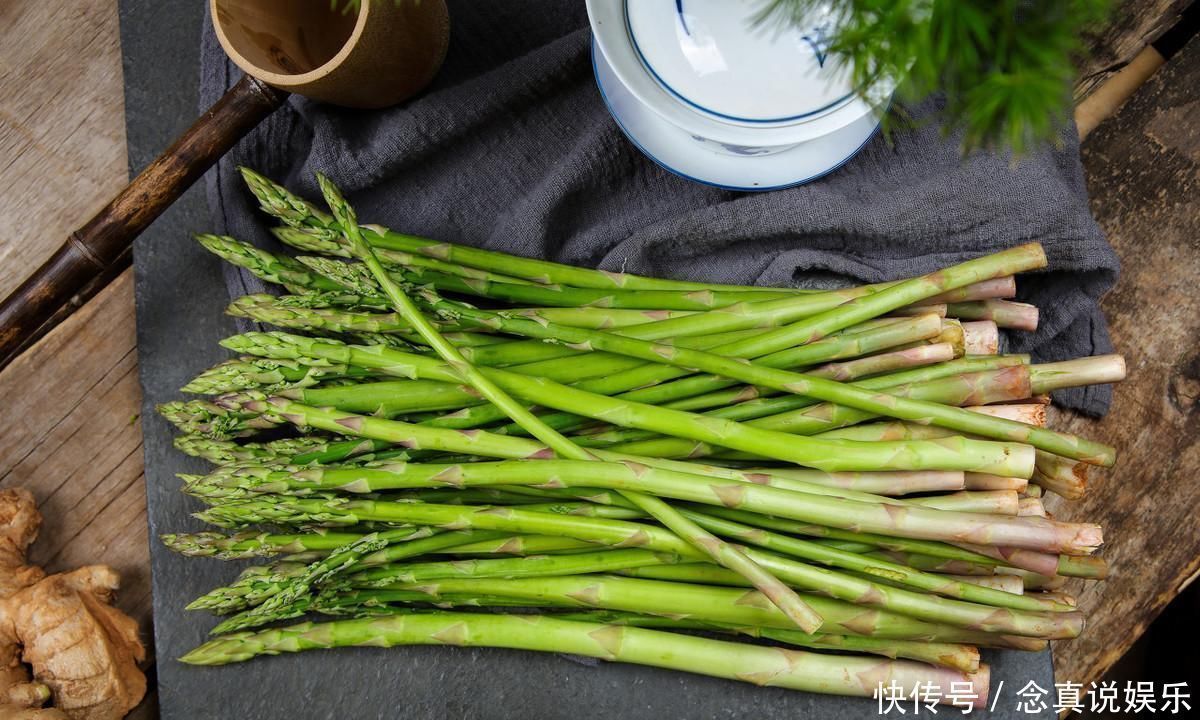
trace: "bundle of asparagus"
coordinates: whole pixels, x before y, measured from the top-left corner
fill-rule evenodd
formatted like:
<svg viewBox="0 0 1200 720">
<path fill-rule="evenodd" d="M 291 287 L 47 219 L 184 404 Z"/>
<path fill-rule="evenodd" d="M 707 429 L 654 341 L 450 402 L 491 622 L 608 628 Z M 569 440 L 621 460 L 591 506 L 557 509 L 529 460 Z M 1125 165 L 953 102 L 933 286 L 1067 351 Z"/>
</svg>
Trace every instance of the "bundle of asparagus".
<svg viewBox="0 0 1200 720">
<path fill-rule="evenodd" d="M 275 235 L 307 256 L 281 257 L 226 237 L 201 236 L 205 248 L 285 289 L 289 295 L 239 297 L 228 312 L 282 329 L 231 336 L 222 343 L 240 356 L 199 374 L 183 391 L 213 397 L 165 404 L 159 410 L 182 430 L 176 447 L 218 466 L 207 476 L 183 476 L 185 491 L 209 505 L 196 517 L 231 531 L 165 535 L 169 547 L 192 556 L 272 559 L 190 605 L 230 616 L 214 629 L 219 636 L 182 657 L 189 664 L 222 664 L 265 654 L 350 645 L 460 644 L 566 652 L 819 692 L 870 696 L 881 683 L 987 702 L 988 674 L 977 647 L 1035 650 L 1079 634 L 1084 620 L 1062 588 L 1067 577 L 1103 578 L 1100 527 L 1048 518 L 1041 492 L 1080 497 L 1087 467 L 1113 465 L 1114 449 L 1044 427 L 1049 393 L 1059 388 L 1121 380 L 1124 363 L 1114 355 L 1034 366 L 1026 356 L 997 354 L 998 328 L 1033 329 L 1038 309 L 1014 301 L 1014 274 L 1046 265 L 1039 245 L 1021 246 L 908 280 L 830 291 L 725 286 L 608 273 L 423 239 L 361 224 L 334 186 L 321 177 L 328 214 L 248 169 L 243 176 L 265 211 L 284 222 Z M 339 619 L 280 627 L 265 625 L 314 613 Z"/>
</svg>

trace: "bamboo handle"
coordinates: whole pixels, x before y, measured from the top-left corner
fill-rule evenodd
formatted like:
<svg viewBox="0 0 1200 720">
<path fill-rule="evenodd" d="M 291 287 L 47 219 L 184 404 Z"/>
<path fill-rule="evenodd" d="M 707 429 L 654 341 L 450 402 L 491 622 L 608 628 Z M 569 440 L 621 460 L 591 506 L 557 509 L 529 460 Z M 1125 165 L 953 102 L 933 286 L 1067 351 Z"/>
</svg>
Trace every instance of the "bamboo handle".
<svg viewBox="0 0 1200 720">
<path fill-rule="evenodd" d="M 53 318 L 62 319 L 59 308 L 117 260 L 134 239 L 177 199 L 209 168 L 239 140 L 283 103 L 288 94 L 247 75 L 225 94 L 161 155 L 148 166 L 100 212 L 68 237 L 67 242 L 30 277 L 0 304 L 0 369 L 8 364 L 38 331 Z"/>
</svg>

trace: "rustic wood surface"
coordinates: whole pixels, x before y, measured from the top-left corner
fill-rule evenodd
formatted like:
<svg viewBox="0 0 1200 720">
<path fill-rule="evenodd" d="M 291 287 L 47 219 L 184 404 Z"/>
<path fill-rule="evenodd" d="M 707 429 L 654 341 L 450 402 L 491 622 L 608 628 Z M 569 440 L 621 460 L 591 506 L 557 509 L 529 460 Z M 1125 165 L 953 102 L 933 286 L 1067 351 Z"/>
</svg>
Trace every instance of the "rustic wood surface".
<svg viewBox="0 0 1200 720">
<path fill-rule="evenodd" d="M 7 296 L 29 273 L 47 259 L 77 225 L 102 207 L 127 180 L 122 76 L 116 0 L 74 0 L 68 3 L 0 2 L 0 175 L 3 179 L 0 208 L 0 296 Z"/>
<path fill-rule="evenodd" d="M 1200 132 L 1193 121 L 1200 104 L 1188 90 L 1200 86 L 1200 49 L 1195 42 L 1086 142 L 1084 155 L 1095 212 L 1123 260 L 1123 278 L 1106 303 L 1117 347 L 1130 359 L 1131 380 L 1117 388 L 1113 415 L 1102 421 L 1057 416 L 1055 424 L 1116 444 L 1125 451 L 1118 470 L 1092 476 L 1096 492 L 1083 503 L 1054 505 L 1059 515 L 1099 520 L 1105 526 L 1114 578 L 1079 594 L 1092 620 L 1085 638 L 1055 647 L 1059 677 L 1085 683 L 1098 679 L 1200 568 L 1200 529 L 1191 517 L 1200 495 L 1200 456 L 1196 418 L 1200 400 L 1200 290 L 1200 206 L 1195 199 L 1200 172 Z M 0 486 L 23 485 L 34 490 L 47 521 L 33 558 L 53 570 L 101 560 L 119 569 L 125 579 L 119 605 L 139 620 L 149 641 L 149 568 L 144 502 L 131 273 L 127 272 L 0 375 L 5 412 L 0 415 Z M 52 3 L 0 3 L 0 188 L 0 293 L 7 293 L 59 245 L 64 235 L 102 206 L 127 180 L 116 3 L 109 0 L 79 0 L 64 8 Z M 1085 69 L 1091 75 L 1132 56 L 1161 29 L 1178 1 L 1128 0 L 1113 29 L 1091 43 L 1101 51 Z M 134 715 L 150 717 L 148 706 Z"/>
<path fill-rule="evenodd" d="M 125 186 L 105 207 L 65 238 L 62 246 L 0 305 L 0 362 L 10 357 L 51 320 L 66 302 L 102 277 L 119 259 L 128 256 L 132 242 L 240 139 L 282 104 L 288 94 L 246 74 L 169 147 Z"/>
<path fill-rule="evenodd" d="M 1188 5 L 1193 0 L 1122 0 L 1113 3 L 1114 7 L 1108 22 L 1087 33 L 1085 45 L 1087 56 L 1081 63 L 1079 78 L 1075 88 L 1076 99 L 1080 100 L 1102 83 L 1113 73 L 1129 62 L 1149 43 L 1155 40 L 1174 23 L 1180 10 Z"/>
<path fill-rule="evenodd" d="M 1111 414 L 1101 422 L 1069 417 L 1053 417 L 1054 425 L 1115 445 L 1124 453 L 1115 470 L 1093 474 L 1091 494 L 1079 503 L 1055 502 L 1049 509 L 1064 518 L 1097 520 L 1104 526 L 1107 544 L 1103 553 L 1111 564 L 1111 579 L 1079 593 L 1080 605 L 1090 619 L 1083 637 L 1054 647 L 1058 678 L 1087 682 L 1098 679 L 1127 649 L 1200 568 L 1200 527 L 1194 519 L 1200 502 L 1200 285 L 1200 126 L 1194 120 L 1200 109 L 1200 41 L 1195 40 L 1138 91 L 1116 116 L 1100 126 L 1084 144 L 1083 159 L 1088 178 L 1093 211 L 1122 260 L 1122 278 L 1104 302 L 1116 348 L 1128 359 L 1129 379 L 1117 387 Z"/>
<path fill-rule="evenodd" d="M 34 492 L 45 520 L 41 533 L 31 552 L 31 561 L 55 573 L 94 563 L 110 564 L 123 579 L 116 605 L 138 621 L 150 654 L 144 668 L 153 667 L 150 578 L 141 430 L 139 419 L 141 395 L 137 372 L 132 270 L 127 270 L 81 309 L 0 374 L 0 391 L 5 411 L 0 417 L 0 486 L 23 486 Z M 153 717 L 151 700 L 130 717 Z"/>
</svg>

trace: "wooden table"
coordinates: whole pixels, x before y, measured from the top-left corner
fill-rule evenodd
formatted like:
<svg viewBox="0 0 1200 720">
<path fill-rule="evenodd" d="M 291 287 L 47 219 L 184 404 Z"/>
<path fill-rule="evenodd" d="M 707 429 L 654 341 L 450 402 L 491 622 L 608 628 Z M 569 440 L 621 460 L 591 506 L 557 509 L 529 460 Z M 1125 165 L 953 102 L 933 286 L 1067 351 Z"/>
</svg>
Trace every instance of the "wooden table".
<svg viewBox="0 0 1200 720">
<path fill-rule="evenodd" d="M 1122 280 L 1105 301 L 1117 349 L 1129 359 L 1130 380 L 1117 388 L 1112 414 L 1102 421 L 1058 416 L 1053 424 L 1117 446 L 1124 452 L 1116 470 L 1094 474 L 1092 495 L 1080 503 L 1051 502 L 1054 513 L 1066 519 L 1086 518 L 1104 524 L 1113 578 L 1077 593 L 1091 622 L 1083 638 L 1054 646 L 1059 679 L 1087 683 L 1099 679 L 1200 569 L 1200 528 L 1193 519 L 1200 493 L 1200 347 L 1200 170 L 1200 133 L 1194 121 L 1200 104 L 1186 89 L 1200 86 L 1200 44 L 1194 43 L 1086 141 L 1083 154 L 1096 215 L 1124 263 Z M 47 522 L 32 558 L 54 571 L 101 560 L 119 569 L 125 581 L 118 605 L 141 621 L 144 638 L 151 639 L 148 545 L 144 500 L 131 271 L 126 272 L 0 375 L 0 486 L 24 485 L 36 493 Z M 75 0 L 66 11 L 35 2 L 0 4 L 0 223 L 0 293 L 4 295 L 127 180 L 116 2 L 111 0 Z M 1080 85 L 1090 88 L 1112 63 L 1135 55 L 1175 2 L 1128 2 L 1109 33 L 1097 33 L 1097 52 Z"/>
</svg>

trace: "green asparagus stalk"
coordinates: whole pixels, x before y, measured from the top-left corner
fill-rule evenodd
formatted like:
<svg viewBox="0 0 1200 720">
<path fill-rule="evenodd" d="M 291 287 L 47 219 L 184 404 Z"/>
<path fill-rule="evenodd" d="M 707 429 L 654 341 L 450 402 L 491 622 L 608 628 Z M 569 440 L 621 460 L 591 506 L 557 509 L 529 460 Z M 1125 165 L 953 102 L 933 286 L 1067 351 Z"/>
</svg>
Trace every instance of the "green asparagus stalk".
<svg viewBox="0 0 1200 720">
<path fill-rule="evenodd" d="M 313 591 L 356 564 L 366 555 L 386 547 L 389 543 L 406 538 L 412 532 L 406 528 L 365 535 L 340 547 L 309 565 L 302 573 L 280 584 L 277 590 L 259 604 L 230 617 L 213 628 L 211 634 L 221 634 L 258 626 L 275 621 L 289 619 L 303 615 L 307 608 L 306 604 L 298 604 L 302 599 L 306 599 Z"/>
<path fill-rule="evenodd" d="M 700 311 L 726 307 L 743 302 L 755 302 L 796 297 L 796 293 L 765 288 L 743 291 L 731 291 L 712 288 L 688 291 L 639 289 L 598 289 L 553 285 L 501 283 L 483 279 L 468 279 L 427 270 L 417 273 L 396 268 L 390 271 L 397 279 L 415 284 L 428 285 L 440 291 L 474 296 L 512 304 L 554 307 L 608 307 L 621 309 Z"/>
<path fill-rule="evenodd" d="M 561 456 L 578 460 L 593 460 L 593 456 L 541 421 L 523 405 L 515 401 L 488 376 L 466 360 L 454 346 L 446 342 L 410 299 L 392 280 L 362 236 L 354 212 L 334 185 L 323 176 L 317 175 L 322 191 L 355 256 L 362 260 L 397 310 L 450 367 L 453 373 L 471 386 L 514 421 Z M 737 549 L 705 531 L 658 498 L 625 488 L 624 496 L 693 546 L 698 548 L 719 564 L 735 571 L 747 578 L 768 597 L 801 629 L 811 633 L 821 620 L 790 588 Z M 531 286 L 512 285 L 518 289 Z M 660 302 L 650 307 L 664 307 Z"/>
<path fill-rule="evenodd" d="M 229 535 L 213 532 L 183 534 L 165 534 L 159 537 L 168 548 L 183 555 L 198 557 L 214 557 L 225 560 L 236 560 L 260 557 L 268 557 L 283 553 L 294 553 L 314 550 L 331 551 L 363 540 L 364 534 L 330 532 L 275 534 L 256 532 L 246 532 Z M 399 539 L 412 540 L 433 536 L 438 531 L 429 527 L 418 527 L 412 529 L 408 535 Z"/>
<path fill-rule="evenodd" d="M 287 562 L 268 567 L 260 566 L 250 566 L 231 584 L 213 590 L 199 597 L 185 607 L 189 610 L 206 610 L 216 614 L 226 614 L 239 611 L 247 607 L 259 604 L 269 597 L 277 593 L 283 585 L 307 571 L 307 563 Z"/>
<path fill-rule="evenodd" d="M 930 365 L 922 365 L 909 369 L 854 381 L 857 386 L 868 389 L 883 389 L 925 382 L 958 375 L 1028 364 L 1028 357 L 1020 355 L 966 357 Z M 818 401 L 791 395 L 782 395 L 768 388 L 753 388 L 753 397 L 743 397 L 733 402 L 751 406 L 752 410 L 745 411 L 744 418 L 739 412 L 739 418 L 748 420 L 778 412 L 783 412 L 816 405 Z M 693 406 L 702 407 L 729 405 L 734 403 L 722 399 L 719 392 L 697 396 L 683 401 L 669 402 L 664 405 L 676 409 L 693 409 Z M 628 397 L 657 404 L 658 398 Z M 773 398 L 770 403 L 759 403 L 758 399 Z"/>
<path fill-rule="evenodd" d="M 707 558 L 706 554 L 659 527 L 626 521 L 557 515 L 509 507 L 443 506 L 373 501 L 318 501 L 278 497 L 263 501 L 244 501 L 216 506 L 200 514 L 201 518 L 216 524 L 243 524 L 255 522 L 311 522 L 317 518 L 352 524 L 363 521 L 447 525 L 519 532 L 557 534 L 620 547 L 632 545 L 692 558 Z M 743 553 L 785 581 L 802 588 L 824 592 L 847 601 L 882 608 L 894 608 L 913 617 L 991 631 L 1038 637 L 1075 637 L 1081 628 L 1079 617 L 1070 613 L 1034 613 L 1009 610 L 888 587 L 863 579 L 808 565 L 782 556 L 746 548 Z"/>
<path fill-rule="evenodd" d="M 719 483 L 701 476 L 628 462 L 541 460 L 534 462 L 485 462 L 450 465 L 391 464 L 369 468 L 312 468 L 296 472 L 246 468 L 209 476 L 211 485 L 263 493 L 292 490 L 307 491 L 339 490 L 356 494 L 419 487 L 468 487 L 494 485 L 602 488 L 633 491 L 721 507 L 736 508 L 834 527 L 928 539 L 946 539 L 1087 552 L 1094 526 L 1054 523 L 1038 519 L 993 517 L 979 518 L 973 513 L 959 513 L 909 504 L 901 514 L 888 508 L 895 500 L 876 503 L 810 494 L 749 482 Z"/>
<path fill-rule="evenodd" d="M 460 308 L 448 309 L 443 301 L 433 300 L 430 304 L 452 317 L 525 336 L 586 345 L 597 349 L 721 375 L 886 416 L 926 422 L 946 428 L 1002 440 L 1025 442 L 1052 453 L 1094 464 L 1109 466 L 1115 461 L 1115 451 L 1110 447 L 1071 435 L 1028 426 L 1000 418 L 991 418 L 960 409 L 927 402 L 898 398 L 889 394 L 863 391 L 853 386 L 797 373 L 740 362 L 699 350 L 664 346 L 599 331 L 584 330 L 509 318 L 503 314 Z M 837 329 L 862 320 L 857 312 L 835 310 L 826 314 L 835 318 L 824 323 L 800 323 L 781 329 L 789 342 L 803 341 L 790 330 L 797 326 L 813 325 L 817 336 L 822 326 Z M 865 299 L 869 300 L 888 295 L 895 287 Z M 1022 251 L 1030 255 L 1035 250 L 1026 248 Z M 853 306 L 858 301 L 852 301 L 843 307 Z"/>
<path fill-rule="evenodd" d="M 454 578 L 503 578 L 574 575 L 611 572 L 650 565 L 673 564 L 681 561 L 677 555 L 632 548 L 578 554 L 472 560 L 460 560 L 390 565 L 363 570 L 346 576 L 344 581 L 358 587 L 385 587 L 398 583 L 413 583 Z M 1019 584 L 1019 578 L 1008 576 Z"/>
<path fill-rule="evenodd" d="M 541 284 L 557 284 L 584 288 L 668 290 L 705 290 L 714 286 L 710 283 L 669 280 L 593 270 L 463 246 L 454 245 L 388 232 L 388 242 L 376 242 L 376 237 L 383 237 L 376 226 L 359 228 L 377 252 L 390 250 L 414 254 L 485 270 L 506 269 L 506 274 L 519 277 Z M 315 236 L 335 244 L 344 245 L 343 231 L 333 216 L 324 212 L 253 170 L 243 167 L 240 171 L 251 192 L 255 195 L 264 211 L 296 229 L 316 231 Z M 762 288 L 731 286 L 722 286 L 730 289 L 753 290 Z M 332 254 L 327 246 L 320 251 Z"/>
<path fill-rule="evenodd" d="M 515 284 L 531 284 L 531 281 L 508 275 L 504 275 L 457 264 L 427 256 L 386 249 L 375 249 L 376 254 L 382 263 L 423 270 L 430 270 L 467 279 L 473 279 Z M 353 257 L 347 245 L 327 234 L 316 234 L 286 226 L 271 229 L 272 234 L 284 244 L 302 251 L 342 257 Z"/>
<path fill-rule="evenodd" d="M 306 456 L 328 445 L 328 441 L 322 438 L 312 437 L 284 438 L 264 443 L 249 443 L 239 444 L 231 441 L 213 439 L 195 434 L 178 435 L 173 442 L 175 447 L 189 455 L 206 459 L 218 465 L 226 465 L 238 463 L 267 463 L 285 465 L 305 465 L 295 460 Z M 373 441 L 354 440 L 348 443 L 354 445 L 372 445 Z"/>
<path fill-rule="evenodd" d="M 1032 331 L 1037 330 L 1039 312 L 1036 306 L 999 299 L 985 299 L 971 302 L 955 302 L 947 305 L 947 316 L 964 320 L 989 320 L 995 322 L 998 327 Z"/>
<path fill-rule="evenodd" d="M 296 361 L 288 361 L 249 357 L 243 357 L 220 363 L 197 376 L 182 388 L 183 392 L 199 394 L 219 394 L 249 389 L 259 389 L 271 391 L 288 387 L 301 387 L 310 386 L 331 379 L 372 377 L 369 371 L 351 366 L 331 364 L 308 364 Z"/>
<path fill-rule="evenodd" d="M 1020 595 L 1024 594 L 1024 584 L 1019 576 L 1001 574 L 988 576 L 970 575 L 959 576 L 951 575 L 946 576 L 962 582 L 978 585 L 1009 593 Z M 1050 598 L 1040 598 L 1044 600 L 1056 601 Z"/>
<path fill-rule="evenodd" d="M 185 433 L 221 440 L 233 437 L 245 437 L 255 434 L 258 430 L 274 428 L 279 423 L 263 417 L 261 413 L 234 411 L 208 401 L 194 400 L 192 401 L 173 401 L 160 404 L 155 408 L 162 417 Z"/>
<path fill-rule="evenodd" d="M 244 268 L 266 281 L 283 285 L 292 293 L 302 293 L 318 291 L 341 291 L 341 287 L 334 283 L 317 275 L 296 261 L 282 256 L 277 256 L 230 237 L 207 234 L 196 235 L 196 239 L 203 247 L 236 266 Z"/>
<path fill-rule="evenodd" d="M 726 508 L 706 507 L 703 512 L 752 525 L 785 532 L 852 542 L 867 543 L 893 552 L 916 553 L 943 559 L 994 566 L 1009 566 L 1048 576 L 1060 575 L 1069 577 L 1104 578 L 1108 568 L 1102 558 L 1067 555 L 1056 555 L 1029 549 L 976 544 L 953 540 L 949 544 L 877 534 L 848 531 L 821 525 L 809 524 Z M 924 568 L 933 571 L 932 565 Z"/>
<path fill-rule="evenodd" d="M 495 647 L 567 653 L 704 674 L 763 685 L 827 693 L 869 697 L 879 689 L 875 682 L 907 688 L 935 688 L 941 697 L 951 692 L 951 682 L 960 690 L 967 687 L 981 699 L 974 704 L 985 707 L 987 692 L 986 665 L 974 675 L 909 661 L 886 661 L 849 656 L 834 657 L 777 648 L 768 648 L 632 627 L 559 620 L 545 616 L 505 615 L 441 612 L 434 614 L 403 614 L 315 624 L 310 623 L 214 639 L 180 658 L 188 664 L 215 665 L 247 660 L 254 656 L 316 648 L 360 645 L 379 647 L 420 644 Z"/>
<path fill-rule="evenodd" d="M 792 478 L 807 483 L 833 488 L 890 497 L 896 497 L 917 493 L 957 491 L 967 489 L 964 478 L 965 474 L 952 471 L 935 471 L 831 473 L 800 468 L 751 468 L 747 471 L 753 473 L 759 472 L 773 477 Z"/>
<path fill-rule="evenodd" d="M 697 523 L 715 533 L 806 560 L 923 590 L 942 596 L 961 599 L 977 603 L 1016 610 L 1064 612 L 1073 608 L 1045 602 L 1032 597 L 1014 596 L 1010 593 L 964 583 L 946 577 L 921 572 L 897 563 L 891 563 L 757 528 L 697 512 L 683 510 Z M 904 612 L 897 604 L 891 604 L 892 609 Z"/>
<path fill-rule="evenodd" d="M 269 555 L 277 552 L 290 552 L 294 548 L 317 551 L 317 558 L 305 559 L 302 563 L 290 558 L 272 568 L 251 567 L 232 585 L 215 588 L 188 605 L 188 609 L 205 609 L 220 614 L 239 612 L 259 605 L 282 590 L 288 583 L 310 571 L 308 564 L 364 537 L 362 533 L 321 533 L 286 536 L 260 536 L 257 541 L 246 539 L 222 541 L 217 534 L 207 538 L 205 534 L 171 537 L 168 546 L 181 551 L 197 550 L 203 553 L 209 545 L 216 545 L 218 558 L 231 545 L 230 559 L 237 559 L 240 553 Z M 392 544 L 361 557 L 355 565 L 360 569 L 392 563 L 412 557 L 448 551 L 453 548 L 510 537 L 505 533 L 481 531 L 453 531 L 435 532 L 431 535 L 416 533 L 409 540 Z M 321 539 L 322 534 L 343 541 L 331 547 L 331 543 Z M 270 544 L 275 537 L 287 544 L 277 549 Z"/>
<path fill-rule="evenodd" d="M 771 628 L 743 627 L 635 614 L 603 611 L 589 611 L 569 613 L 554 613 L 553 618 L 673 630 L 678 629 L 720 631 L 815 649 L 867 653 L 892 658 L 904 658 L 955 669 L 969 673 L 978 672 L 980 660 L 978 649 L 969 645 L 885 639 L 846 635 L 814 635 L 796 631 Z"/>
<path fill-rule="evenodd" d="M 810 436 L 873 419 L 875 414 L 832 403 L 809 404 L 799 396 L 785 396 L 759 402 L 747 403 L 710 412 L 708 416 L 739 420 L 744 419 L 747 426 L 792 434 Z M 1030 389 L 1028 366 L 1014 366 L 990 371 L 962 374 L 909 385 L 886 385 L 887 392 L 896 397 L 954 405 L 968 405 L 983 402 L 999 402 L 1027 397 Z M 611 449 L 632 454 L 665 457 L 696 457 L 722 451 L 720 447 L 700 446 L 679 438 L 661 438 L 641 441 L 614 444 Z M 617 434 L 595 436 L 594 442 L 604 442 L 621 437 Z"/>
<path fill-rule="evenodd" d="M 943 303 L 967 302 L 979 300 L 1010 298 L 1016 296 L 1016 285 L 1015 278 L 1010 276 L 991 279 L 946 292 L 929 298 L 921 302 L 934 304 Z"/>
<path fill-rule="evenodd" d="M 880 641 L 901 640 L 920 642 L 944 642 L 1039 652 L 1047 647 L 1047 640 L 981 632 L 922 622 L 883 611 L 862 612 L 861 608 L 819 596 L 812 596 L 812 602 L 837 621 L 826 623 L 829 628 L 842 628 L 840 635 L 855 638 L 873 638 Z M 475 608 L 530 607 L 532 601 L 511 597 L 465 593 L 430 593 L 431 587 L 420 591 L 387 589 L 348 589 L 316 598 L 312 607 L 322 613 L 343 614 L 345 610 L 360 612 L 373 608 L 384 615 L 403 607 L 405 612 L 412 612 L 411 603 L 430 604 L 440 608 L 470 607 Z M 779 631 L 796 632 L 793 628 L 779 628 L 714 621 L 676 613 L 653 615 L 601 609 L 579 610 L 579 599 L 559 599 L 544 594 L 537 602 L 542 611 L 550 607 L 556 616 L 570 617 L 584 612 L 607 617 L 609 622 L 640 626 L 669 626 L 673 623 L 702 623 L 713 628 L 745 629 L 750 634 Z M 625 573 L 667 572 L 701 567 L 745 585 L 745 580 L 735 573 L 711 564 L 693 565 L 684 564 L 653 566 L 619 571 Z M 760 593 L 743 591 L 740 597 L 743 603 L 755 606 L 770 605 Z M 639 589 L 650 591 L 650 598 L 643 606 L 654 607 L 660 603 L 659 588 L 643 585 Z M 622 601 L 637 604 L 638 600 L 629 597 L 628 586 L 610 587 Z M 719 607 L 715 614 L 729 613 L 723 606 L 730 599 L 719 595 L 708 600 Z M 638 622 L 617 620 L 636 615 Z M 674 583 L 660 583 L 667 592 Z M 829 637 L 832 633 L 822 632 L 820 636 Z"/>
<path fill-rule="evenodd" d="M 893 553 L 903 553 L 915 563 L 918 554 L 941 560 L 979 565 L 983 567 L 994 567 L 1012 562 L 1013 550 L 1009 548 L 1004 554 L 984 546 L 967 546 L 836 528 L 763 515 L 736 509 L 705 506 L 703 510 L 706 514 L 785 533 L 824 538 L 834 541 L 877 547 Z M 1085 568 L 1072 566 L 1073 561 L 1092 559 L 1061 556 L 1045 555 L 1037 560 L 1039 568 L 1049 566 L 1049 574 L 1064 574 L 1073 575 L 1075 570 L 1083 570 L 1082 577 L 1091 577 L 1092 573 Z M 924 570 L 939 570 L 932 565 L 923 565 Z M 851 550 L 866 550 L 842 545 Z"/>
<path fill-rule="evenodd" d="M 593 550 L 597 545 L 586 541 L 557 536 L 537 535 L 520 535 L 506 534 L 496 539 L 471 543 L 453 548 L 452 553 L 457 556 L 490 555 L 507 555 L 522 556 Z M 728 571 L 748 586 L 748 582 L 736 573 Z"/>
<path fill-rule="evenodd" d="M 1032 473 L 1032 453 L 1025 445 L 945 439 L 934 443 L 848 443 L 844 441 L 820 442 L 747 426 L 734 422 L 601 396 L 539 378 L 528 377 L 494 368 L 485 368 L 479 373 L 532 402 L 634 427 L 681 436 L 830 471 L 895 469 L 902 470 L 965 470 L 1023 477 Z M 455 370 L 428 358 L 401 353 L 390 349 L 334 345 L 280 334 L 246 334 L 223 342 L 250 352 L 271 355 L 278 352 L 286 355 L 298 352 L 354 358 L 355 364 L 375 364 L 389 373 L 453 381 Z M 272 404 L 292 404 L 282 398 L 274 398 Z M 235 399 L 221 401 L 245 408 Z M 261 403 L 253 404 L 265 413 L 267 406 Z M 994 422 L 1006 422 L 996 418 L 985 418 Z"/>
</svg>

